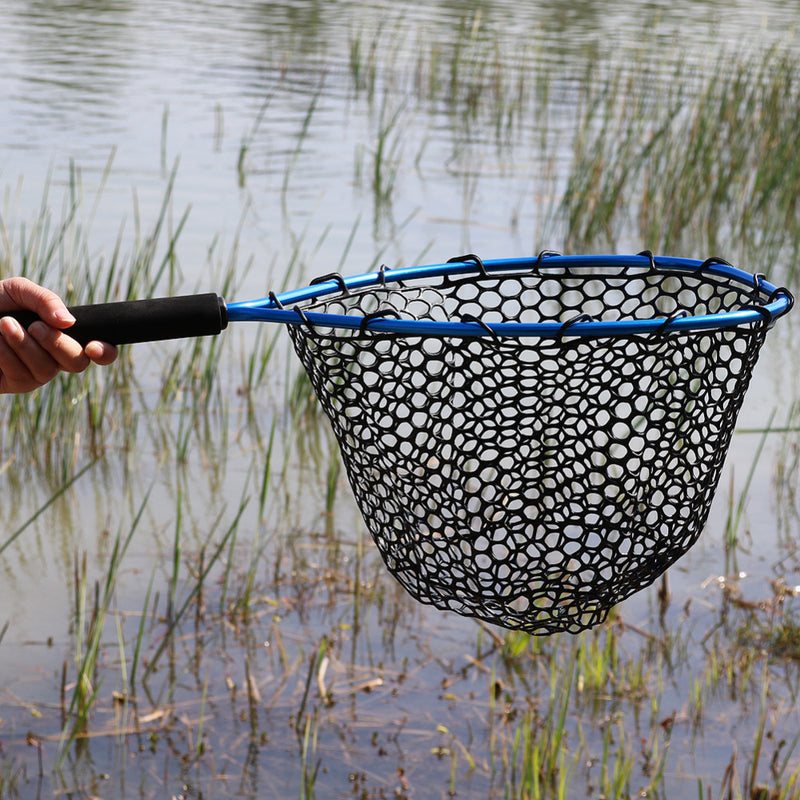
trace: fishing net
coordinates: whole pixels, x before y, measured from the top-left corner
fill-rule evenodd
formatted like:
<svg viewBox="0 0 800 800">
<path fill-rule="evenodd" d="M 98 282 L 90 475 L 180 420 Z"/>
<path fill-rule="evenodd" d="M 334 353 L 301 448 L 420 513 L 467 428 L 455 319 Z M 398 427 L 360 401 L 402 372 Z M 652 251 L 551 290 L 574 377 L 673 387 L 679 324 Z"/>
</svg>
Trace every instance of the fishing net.
<svg viewBox="0 0 800 800">
<path fill-rule="evenodd" d="M 302 317 L 314 312 L 362 317 L 359 329 L 345 330 L 310 324 L 288 325 L 293 343 L 335 432 L 352 489 L 365 522 L 390 572 L 417 600 L 508 628 L 538 634 L 582 630 L 602 622 L 613 606 L 651 583 L 695 543 L 706 520 L 737 416 L 761 346 L 773 319 L 767 303 L 792 298 L 786 290 L 763 285 L 759 275 L 735 280 L 716 258 L 690 269 L 659 265 L 649 254 L 620 266 L 610 257 L 587 262 L 540 257 L 525 270 L 487 267 L 473 255 L 459 259 L 459 272 L 395 282 L 383 269 L 372 285 L 353 290 L 347 287 L 296 306 Z M 378 330 L 377 319 L 430 321 L 434 334 L 408 335 Z M 439 334 L 436 323 L 463 322 L 464 335 Z M 646 321 L 641 333 L 629 321 Z M 736 313 L 747 321 L 732 325 Z"/>
</svg>

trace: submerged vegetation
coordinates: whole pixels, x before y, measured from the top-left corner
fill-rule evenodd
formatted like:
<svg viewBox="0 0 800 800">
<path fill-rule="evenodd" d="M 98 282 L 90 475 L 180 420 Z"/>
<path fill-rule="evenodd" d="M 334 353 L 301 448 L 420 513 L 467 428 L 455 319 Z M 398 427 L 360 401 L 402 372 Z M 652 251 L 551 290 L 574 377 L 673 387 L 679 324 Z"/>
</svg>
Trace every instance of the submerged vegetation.
<svg viewBox="0 0 800 800">
<path fill-rule="evenodd" d="M 0 796 L 352 797 L 361 800 L 420 797 L 542 798 L 599 797 L 800 798 L 800 648 L 796 406 L 783 427 L 771 423 L 732 474 L 727 507 L 712 516 L 700 565 L 675 568 L 677 587 L 665 582 L 623 605 L 604 626 L 576 637 L 529 638 L 419 606 L 388 578 L 354 509 L 330 434 L 281 332 L 263 324 L 214 339 L 128 349 L 114 368 L 65 377 L 31 396 L 5 399 L 0 438 L 6 528 L 0 538 L 0 567 L 18 595 L 42 564 L 56 563 L 68 609 L 53 616 L 46 643 L 21 643 L 0 609 L 0 660 L 42 661 L 35 683 L 20 677 L 0 687 Z M 572 251 L 641 246 L 770 266 L 770 278 L 792 284 L 800 241 L 800 169 L 793 154 L 800 103 L 798 58 L 778 51 L 723 59 L 709 71 L 682 59 L 656 62 L 637 52 L 605 73 L 575 76 L 537 52 L 500 53 L 475 16 L 449 46 L 419 47 L 412 58 L 377 35 L 354 34 L 346 60 L 310 93 L 295 147 L 285 154 L 280 192 L 286 199 L 334 77 L 371 123 L 372 140 L 354 149 L 355 189 L 372 196 L 376 225 L 392 217 L 407 175 L 443 170 L 462 184 L 464 218 L 475 212 L 484 180 L 525 168 L 532 171 L 530 195 L 509 208 L 508 231 L 529 225 L 531 241 Z M 134 215 L 134 224 L 97 257 L 91 210 L 75 167 L 58 217 L 47 194 L 36 221 L 2 226 L 0 272 L 67 287 L 70 301 L 90 302 L 192 290 L 180 268 L 180 237 L 189 217 L 173 215 L 173 175 L 166 181 L 161 208 Z M 748 518 L 755 469 L 767 485 L 772 456 L 780 524 L 773 566 L 758 559 L 773 518 Z M 215 239 L 207 258 L 220 293 L 236 296 L 243 269 L 236 256 L 219 252 Z M 263 105 L 231 169 L 242 186 L 257 173 Z M 316 249 L 299 236 L 283 282 L 300 284 Z M 446 142 L 432 140 L 439 120 L 447 120 Z"/>
</svg>

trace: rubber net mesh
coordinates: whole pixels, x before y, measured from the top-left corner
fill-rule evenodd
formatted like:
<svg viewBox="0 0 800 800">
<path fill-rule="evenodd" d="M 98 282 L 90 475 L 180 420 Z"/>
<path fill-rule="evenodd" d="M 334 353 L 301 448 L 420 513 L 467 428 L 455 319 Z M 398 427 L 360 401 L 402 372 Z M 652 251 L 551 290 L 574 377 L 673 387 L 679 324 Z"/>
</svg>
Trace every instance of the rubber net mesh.
<svg viewBox="0 0 800 800">
<path fill-rule="evenodd" d="M 568 324 L 558 338 L 416 337 L 289 326 L 293 342 L 336 435 L 354 494 L 367 526 L 390 572 L 418 600 L 508 628 L 539 634 L 581 630 L 602 622 L 615 604 L 648 585 L 694 544 L 705 522 L 740 405 L 768 325 L 759 323 L 726 330 L 591 338 L 570 336 Z M 432 286 L 381 286 L 304 305 L 303 309 L 357 315 L 381 311 L 407 319 L 455 320 L 473 316 L 485 321 L 567 321 L 581 313 L 608 320 L 659 318 L 677 314 L 717 313 L 753 305 L 752 292 L 710 275 L 621 270 L 580 276 L 573 270 L 557 274 L 445 277 Z"/>
</svg>

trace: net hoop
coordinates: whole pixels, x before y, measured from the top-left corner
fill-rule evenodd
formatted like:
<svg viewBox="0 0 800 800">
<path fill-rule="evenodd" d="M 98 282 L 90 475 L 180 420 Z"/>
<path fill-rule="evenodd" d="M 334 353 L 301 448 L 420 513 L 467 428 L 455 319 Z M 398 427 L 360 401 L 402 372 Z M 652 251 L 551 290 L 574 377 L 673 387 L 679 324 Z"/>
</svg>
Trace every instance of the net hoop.
<svg viewBox="0 0 800 800">
<path fill-rule="evenodd" d="M 378 271 L 345 278 L 338 274 L 324 276 L 305 287 L 260 299 L 228 304 L 227 309 L 229 321 L 264 321 L 322 328 L 413 336 L 468 337 L 525 337 L 560 338 L 565 335 L 565 322 L 492 322 L 464 318 L 445 321 L 418 319 L 399 319 L 376 312 L 368 315 L 351 313 L 339 314 L 303 310 L 302 305 L 339 294 L 346 295 L 375 288 L 402 287 L 404 283 L 474 275 L 489 277 L 535 276 L 544 279 L 556 275 L 579 278 L 590 276 L 621 278 L 653 274 L 707 276 L 750 293 L 753 303 L 720 313 L 613 320 L 597 319 L 583 313 L 568 323 L 568 336 L 573 337 L 606 337 L 724 329 L 766 321 L 770 324 L 793 308 L 794 298 L 787 289 L 773 285 L 763 275 L 746 272 L 719 258 L 700 260 L 671 257 L 656 257 L 647 251 L 634 255 L 561 255 L 545 251 L 535 258 L 512 258 L 481 261 L 476 255 L 462 256 L 440 264 L 392 269 L 383 267 Z"/>
</svg>

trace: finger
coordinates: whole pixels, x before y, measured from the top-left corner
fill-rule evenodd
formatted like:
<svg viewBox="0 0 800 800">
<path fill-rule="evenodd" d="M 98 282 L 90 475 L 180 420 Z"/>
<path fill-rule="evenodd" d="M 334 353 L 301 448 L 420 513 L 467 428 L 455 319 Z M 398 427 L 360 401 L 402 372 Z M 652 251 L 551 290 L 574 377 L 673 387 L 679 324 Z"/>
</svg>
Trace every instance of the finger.
<svg viewBox="0 0 800 800">
<path fill-rule="evenodd" d="M 87 344 L 84 351 L 91 361 L 99 365 L 104 366 L 108 365 L 114 362 L 118 355 L 118 349 L 114 346 L 107 343 L 96 341 L 92 341 Z"/>
<path fill-rule="evenodd" d="M 33 339 L 17 321 L 11 318 L 0 318 L 0 371 L 2 371 L 2 391 L 20 392 L 29 391 L 51 380 L 59 371 L 58 363 Z"/>
<path fill-rule="evenodd" d="M 5 393 L 24 392 L 31 391 L 39 385 L 26 367 L 20 360 L 6 341 L 6 335 L 4 332 L 0 341 L 0 392 Z M 9 325 L 0 319 L 0 330 L 5 328 Z"/>
<path fill-rule="evenodd" d="M 89 358 L 81 345 L 67 334 L 40 322 L 35 322 L 29 327 L 28 331 L 40 347 L 55 361 L 59 368 L 67 372 L 77 373 L 85 370 L 89 363 Z"/>
<path fill-rule="evenodd" d="M 67 309 L 60 297 L 50 290 L 40 286 L 25 278 L 14 277 L 0 282 L 0 310 L 28 309 L 34 312 L 46 323 L 54 327 L 62 329 L 70 326 L 75 322 L 75 318 Z"/>
</svg>

